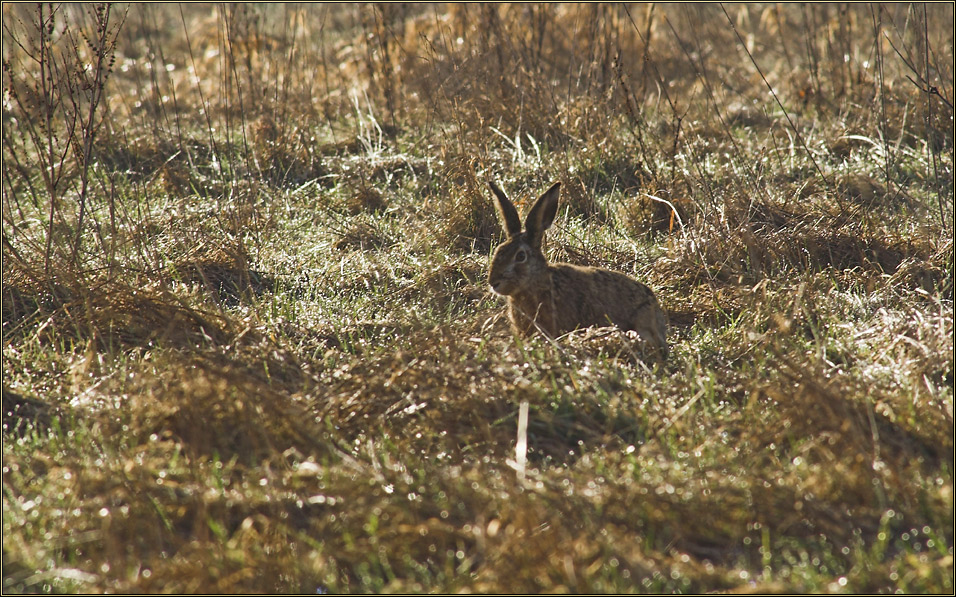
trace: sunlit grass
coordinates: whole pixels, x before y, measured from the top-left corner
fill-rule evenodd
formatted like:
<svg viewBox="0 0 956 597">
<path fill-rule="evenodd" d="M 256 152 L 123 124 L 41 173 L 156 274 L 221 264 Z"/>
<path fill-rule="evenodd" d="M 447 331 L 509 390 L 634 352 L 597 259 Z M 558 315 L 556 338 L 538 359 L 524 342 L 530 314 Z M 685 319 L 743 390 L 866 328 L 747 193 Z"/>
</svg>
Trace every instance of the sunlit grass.
<svg viewBox="0 0 956 597">
<path fill-rule="evenodd" d="M 914 70 L 884 46 L 883 84 L 873 68 L 874 6 L 727 7 L 788 112 L 783 114 L 748 61 L 720 9 L 704 6 L 631 7 L 550 5 L 222 7 L 131 6 L 120 39 L 90 170 L 92 185 L 78 246 L 76 184 L 83 162 L 65 147 L 68 190 L 51 203 L 30 129 L 42 114 L 5 102 L 4 172 L 3 219 L 3 584 L 7 592 L 952 592 L 953 588 L 953 379 L 952 108 L 914 88 Z M 522 210 L 555 179 L 563 182 L 560 212 L 544 246 L 551 259 L 618 269 L 651 285 L 670 317 L 670 359 L 648 363 L 632 339 L 613 329 L 582 330 L 557 339 L 513 337 L 500 298 L 486 287 L 487 258 L 502 235 L 486 185 L 492 179 L 508 190 Z M 952 9 L 931 4 L 925 31 L 916 5 L 879 8 L 883 32 L 909 57 L 926 39 L 941 65 L 929 68 L 943 98 L 952 87 L 951 46 L 933 22 L 952 22 Z M 13 50 L 3 83 L 26 95 L 35 65 L 22 49 Z M 32 7 L 5 7 L 4 45 L 28 35 Z M 60 12 L 57 32 L 84 28 L 82 7 Z M 527 407 L 527 433 L 518 430 L 522 403 Z M 528 453 L 518 465 L 519 436 Z"/>
</svg>

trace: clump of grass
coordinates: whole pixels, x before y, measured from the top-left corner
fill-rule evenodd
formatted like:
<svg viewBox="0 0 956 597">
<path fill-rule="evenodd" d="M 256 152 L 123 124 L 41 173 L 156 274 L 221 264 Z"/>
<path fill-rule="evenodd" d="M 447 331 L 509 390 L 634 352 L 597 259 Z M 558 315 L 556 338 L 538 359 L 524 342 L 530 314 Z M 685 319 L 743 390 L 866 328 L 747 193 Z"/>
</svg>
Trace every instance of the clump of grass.
<svg viewBox="0 0 956 597">
<path fill-rule="evenodd" d="M 26 284 L 6 286 L 5 304 L 10 308 L 9 319 L 4 320 L 9 333 L 19 332 L 26 335 L 49 333 L 51 338 L 65 335 L 81 340 L 93 340 L 107 347 L 116 341 L 121 345 L 143 346 L 154 341 L 193 344 L 205 339 L 214 343 L 224 341 L 226 322 L 216 313 L 192 306 L 174 297 L 160 285 L 152 288 L 136 287 L 111 279 L 67 275 L 63 272 L 53 281 L 32 269 L 33 276 L 25 280 Z M 26 267 L 9 264 L 9 273 L 31 271 Z"/>
<path fill-rule="evenodd" d="M 501 229 L 496 213 L 486 190 L 487 186 L 486 181 L 479 180 L 473 165 L 466 160 L 462 159 L 456 161 L 439 177 L 446 181 L 443 187 L 444 193 L 454 194 L 454 197 L 442 197 L 440 217 L 434 238 L 441 244 L 461 251 L 484 253 L 490 252 L 493 241 L 501 236 Z"/>
<path fill-rule="evenodd" d="M 257 168 L 264 173 L 264 178 L 278 185 L 288 185 L 295 186 L 325 175 L 325 169 L 312 141 L 311 135 L 300 127 L 277 123 L 272 116 L 262 116 L 253 124 L 251 135 L 257 161 Z"/>
<path fill-rule="evenodd" d="M 257 295 L 272 291 L 276 285 L 276 281 L 267 275 L 248 268 L 249 257 L 243 247 L 217 247 L 199 246 L 171 266 L 172 279 L 183 283 L 199 285 L 214 295 L 220 300 L 235 303 L 248 294 Z"/>
</svg>

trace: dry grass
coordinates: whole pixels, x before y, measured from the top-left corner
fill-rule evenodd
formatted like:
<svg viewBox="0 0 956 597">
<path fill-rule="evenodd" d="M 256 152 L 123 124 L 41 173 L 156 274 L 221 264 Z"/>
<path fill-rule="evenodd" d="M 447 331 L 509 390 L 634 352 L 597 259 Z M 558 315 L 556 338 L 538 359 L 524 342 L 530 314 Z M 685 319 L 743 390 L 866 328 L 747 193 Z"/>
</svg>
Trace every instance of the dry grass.
<svg viewBox="0 0 956 597">
<path fill-rule="evenodd" d="M 3 586 L 5 592 L 951 592 L 953 588 L 953 187 L 952 34 L 952 7 L 942 5 L 672 6 L 481 5 L 129 6 L 60 5 L 38 35 L 34 6 L 3 5 Z M 485 184 L 493 178 L 524 208 L 554 179 L 566 190 L 547 249 L 552 258 L 625 270 L 654 287 L 671 319 L 669 362 L 646 364 L 631 337 L 611 329 L 585 329 L 555 341 L 513 338 L 500 302 L 484 284 L 488 254 L 502 235 Z"/>
</svg>

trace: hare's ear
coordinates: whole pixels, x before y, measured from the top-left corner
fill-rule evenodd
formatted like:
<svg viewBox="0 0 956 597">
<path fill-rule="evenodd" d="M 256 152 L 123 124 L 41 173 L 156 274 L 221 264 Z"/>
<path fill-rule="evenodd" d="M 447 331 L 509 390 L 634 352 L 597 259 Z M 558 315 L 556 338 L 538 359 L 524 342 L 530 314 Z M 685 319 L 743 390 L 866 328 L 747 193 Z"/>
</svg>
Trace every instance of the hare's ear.
<svg viewBox="0 0 956 597">
<path fill-rule="evenodd" d="M 504 193 L 493 181 L 489 181 L 488 183 L 495 197 L 495 204 L 500 218 L 509 237 L 515 236 L 521 232 L 521 222 L 517 210 L 513 204 Z"/>
<path fill-rule="evenodd" d="M 527 216 L 525 222 L 525 228 L 528 234 L 532 246 L 540 247 L 545 231 L 550 228 L 556 216 L 560 186 L 560 182 L 557 182 L 541 195 L 532 207 Z"/>
</svg>

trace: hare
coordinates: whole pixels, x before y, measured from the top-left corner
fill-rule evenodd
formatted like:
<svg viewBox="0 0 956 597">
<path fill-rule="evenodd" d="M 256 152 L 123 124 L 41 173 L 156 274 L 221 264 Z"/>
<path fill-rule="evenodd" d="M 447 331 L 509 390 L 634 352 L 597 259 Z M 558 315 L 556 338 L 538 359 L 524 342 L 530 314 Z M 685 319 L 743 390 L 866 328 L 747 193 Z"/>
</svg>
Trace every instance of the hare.
<svg viewBox="0 0 956 597">
<path fill-rule="evenodd" d="M 645 285 L 621 273 L 605 269 L 561 263 L 549 263 L 541 249 L 544 232 L 550 228 L 556 215 L 561 182 L 554 184 L 536 200 L 526 217 L 524 232 L 515 206 L 493 182 L 489 182 L 507 238 L 495 251 L 491 262 L 488 281 L 493 291 L 508 298 L 510 320 L 516 333 L 527 336 L 537 328 L 553 337 L 581 327 L 615 325 L 625 331 L 634 330 L 651 350 L 666 359 L 668 350 L 666 340 L 667 318 L 652 290 Z"/>
</svg>

